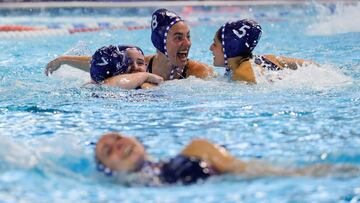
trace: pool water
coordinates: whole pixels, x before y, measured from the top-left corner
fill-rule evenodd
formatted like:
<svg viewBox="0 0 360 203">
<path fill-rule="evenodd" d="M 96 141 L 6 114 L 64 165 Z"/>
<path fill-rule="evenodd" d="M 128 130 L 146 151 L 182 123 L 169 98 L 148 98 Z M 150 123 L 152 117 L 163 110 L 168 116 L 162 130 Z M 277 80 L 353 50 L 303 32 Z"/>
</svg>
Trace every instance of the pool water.
<svg viewBox="0 0 360 203">
<path fill-rule="evenodd" d="M 301 167 L 317 163 L 338 164 L 350 164 L 360 167 L 360 45 L 359 4 L 316 4 L 270 6 L 199 8 L 184 11 L 174 8 L 191 23 L 192 46 L 190 58 L 212 65 L 212 55 L 208 49 L 218 27 L 228 19 L 254 18 L 263 26 L 263 34 L 255 53 L 282 55 L 309 59 L 318 62 L 320 66 L 301 67 L 296 71 L 284 71 L 281 75 L 282 79 L 271 84 L 246 85 L 240 82 L 231 82 L 222 76 L 225 71 L 221 68 L 214 68 L 220 75 L 217 79 L 203 80 L 191 77 L 184 80 L 167 81 L 159 87 L 151 90 L 126 90 L 102 87 L 81 87 L 88 78 L 87 74 L 64 67 L 49 77 L 44 76 L 44 67 L 49 61 L 62 54 L 91 54 L 99 47 L 111 44 L 135 44 L 143 48 L 146 55 L 156 52 L 150 43 L 150 28 L 134 30 L 121 29 L 52 36 L 41 35 L 29 37 L 1 38 L 0 73 L 0 202 L 217 202 L 360 202 L 360 175 L 344 174 L 340 176 L 312 177 L 268 177 L 250 178 L 229 175 L 211 178 L 204 182 L 188 186 L 178 185 L 160 187 L 128 186 L 117 183 L 97 172 L 93 157 L 94 146 L 88 143 L 94 142 L 105 132 L 116 131 L 135 136 L 143 142 L 149 154 L 157 159 L 166 159 L 176 155 L 192 138 L 205 138 L 224 146 L 234 155 L 245 160 L 260 159 L 274 165 L 285 167 Z M 66 9 L 27 12 L 13 11 L 1 11 L 0 22 L 7 24 L 48 25 L 54 22 L 61 25 L 97 21 L 132 21 L 128 24 L 146 25 L 150 20 L 151 9 L 111 9 L 106 13 L 93 10 Z"/>
</svg>

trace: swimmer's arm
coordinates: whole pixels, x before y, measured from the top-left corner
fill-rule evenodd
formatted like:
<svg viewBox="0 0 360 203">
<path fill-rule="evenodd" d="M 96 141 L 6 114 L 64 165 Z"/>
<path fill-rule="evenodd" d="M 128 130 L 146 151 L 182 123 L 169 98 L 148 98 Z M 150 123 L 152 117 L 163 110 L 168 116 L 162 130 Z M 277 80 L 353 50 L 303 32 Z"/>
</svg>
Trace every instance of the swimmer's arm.
<svg viewBox="0 0 360 203">
<path fill-rule="evenodd" d="M 81 69 L 82 70 L 88 72 L 90 71 L 90 64 L 91 56 L 60 56 L 48 63 L 45 69 L 45 74 L 48 75 L 57 70 L 62 65 L 69 65 L 75 68 Z"/>
<path fill-rule="evenodd" d="M 106 85 L 114 87 L 119 87 L 125 89 L 134 89 L 138 87 L 142 87 L 142 89 L 144 84 L 144 88 L 146 87 L 150 87 L 150 85 L 146 85 L 143 83 L 150 83 L 154 85 L 157 85 L 163 82 L 163 78 L 159 76 L 150 73 L 144 72 L 138 72 L 140 73 L 123 74 L 115 76 L 112 77 L 104 81 L 103 84 Z"/>
<path fill-rule="evenodd" d="M 245 171 L 241 174 L 244 176 L 249 177 L 269 176 L 297 176 L 302 175 L 300 171 L 297 169 L 287 168 L 283 168 L 270 165 L 261 161 L 256 160 L 252 160 L 247 162 L 246 161 L 247 166 Z"/>
<path fill-rule="evenodd" d="M 248 177 L 269 176 L 310 176 L 314 177 L 335 176 L 359 176 L 360 172 L 360 168 L 354 165 L 346 164 L 316 164 L 300 168 L 282 168 L 268 165 L 260 161 L 248 161 L 246 170 L 243 174 Z"/>
<path fill-rule="evenodd" d="M 294 174 L 297 172 L 289 171 L 284 169 L 272 167 L 261 162 L 252 161 L 250 162 L 245 162 L 238 159 L 232 156 L 223 148 L 217 145 L 213 144 L 206 140 L 200 139 L 191 142 L 181 153 L 182 155 L 189 156 L 194 156 L 206 161 L 214 167 L 221 173 L 228 173 L 241 174 L 250 176 L 252 175 L 256 176 L 267 175 L 285 175 Z"/>
<path fill-rule="evenodd" d="M 142 90 L 143 89 L 150 89 L 156 87 L 157 85 L 150 83 L 146 82 L 144 83 L 140 86 Z"/>
<path fill-rule="evenodd" d="M 183 155 L 191 157 L 191 156 L 199 158 L 207 162 L 219 172 L 222 173 L 242 173 L 246 168 L 246 164 L 242 161 L 235 158 L 228 153 L 224 148 L 209 142 L 209 141 L 202 139 L 196 139 L 186 146 L 181 153 Z"/>
<path fill-rule="evenodd" d="M 305 64 L 314 64 L 318 65 L 314 62 L 309 60 L 300 59 L 296 58 L 291 58 L 283 56 L 279 56 L 277 57 L 273 55 L 264 55 L 264 57 L 276 64 L 278 66 L 283 68 L 287 68 L 295 70 L 299 67 L 297 66 L 301 66 Z"/>
<path fill-rule="evenodd" d="M 241 174 L 248 177 L 255 176 L 274 175 L 281 176 L 285 176 L 296 175 L 300 173 L 295 170 L 291 170 L 279 168 L 271 166 L 259 161 L 251 161 L 247 162 L 237 159 L 229 154 L 223 147 L 213 144 L 206 140 L 202 139 L 198 139 L 191 142 L 181 153 L 183 155 L 191 157 L 191 156 L 199 158 L 205 161 L 215 168 L 218 172 L 222 173 L 226 173 Z"/>
<path fill-rule="evenodd" d="M 213 70 L 212 68 L 206 65 L 195 61 L 189 60 L 188 65 L 189 68 L 187 73 L 187 77 L 190 76 L 194 76 L 198 78 L 205 79 L 210 78 L 217 77 L 217 75 Z"/>
<path fill-rule="evenodd" d="M 320 176 L 337 175 L 341 174 L 349 176 L 352 175 L 360 175 L 360 168 L 353 165 L 343 165 L 321 164 L 317 164 L 301 168 L 283 168 L 270 165 L 261 161 L 254 160 L 245 162 L 241 160 L 237 159 L 229 154 L 225 149 L 206 140 L 202 139 L 198 139 L 193 141 L 187 146 L 183 150 L 181 154 L 189 157 L 193 156 L 201 159 L 207 162 L 221 173 L 229 173 L 240 174 L 247 177 L 272 176 Z"/>
<path fill-rule="evenodd" d="M 236 68 L 233 72 L 232 76 L 232 80 L 237 81 L 244 81 L 250 83 L 256 83 L 256 80 L 254 72 L 252 68 L 252 66 L 250 62 L 248 61 L 244 61 L 246 62 L 241 63 L 238 68 Z"/>
</svg>

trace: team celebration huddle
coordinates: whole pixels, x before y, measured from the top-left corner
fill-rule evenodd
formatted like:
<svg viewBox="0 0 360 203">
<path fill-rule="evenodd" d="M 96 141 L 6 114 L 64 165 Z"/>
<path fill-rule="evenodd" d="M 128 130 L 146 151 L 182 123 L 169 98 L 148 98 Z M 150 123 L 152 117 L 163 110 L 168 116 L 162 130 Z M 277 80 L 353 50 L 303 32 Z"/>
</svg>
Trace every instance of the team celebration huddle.
<svg viewBox="0 0 360 203">
<path fill-rule="evenodd" d="M 217 76 L 213 69 L 209 66 L 188 58 L 192 42 L 191 41 L 190 29 L 187 23 L 179 16 L 173 12 L 165 9 L 158 9 L 152 14 L 151 29 L 151 40 L 156 50 L 156 54 L 145 56 L 141 48 L 134 45 L 128 45 L 122 41 L 119 45 L 105 46 L 99 49 L 91 56 L 61 56 L 55 59 L 48 64 L 45 71 L 47 75 L 58 69 L 61 65 L 66 64 L 85 71 L 90 72 L 92 83 L 117 87 L 128 89 L 145 88 L 149 88 L 159 85 L 163 82 L 169 80 L 186 78 L 192 76 L 204 79 L 210 79 Z M 305 63 L 311 63 L 313 62 L 300 59 L 288 58 L 283 56 L 265 55 L 256 55 L 252 52 L 260 40 L 262 32 L 262 28 L 256 21 L 249 19 L 243 19 L 233 22 L 227 22 L 218 29 L 214 36 L 213 43 L 208 47 L 213 55 L 213 65 L 226 68 L 226 76 L 235 81 L 242 81 L 252 84 L 256 84 L 257 80 L 267 71 L 279 71 L 285 68 L 292 69 L 296 69 Z"/>
</svg>

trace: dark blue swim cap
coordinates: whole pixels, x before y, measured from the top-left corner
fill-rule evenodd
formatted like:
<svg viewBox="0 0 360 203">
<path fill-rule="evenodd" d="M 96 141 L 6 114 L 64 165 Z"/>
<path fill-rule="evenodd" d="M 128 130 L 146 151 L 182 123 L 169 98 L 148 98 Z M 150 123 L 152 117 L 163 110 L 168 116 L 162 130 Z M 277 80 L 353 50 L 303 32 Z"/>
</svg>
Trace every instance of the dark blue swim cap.
<svg viewBox="0 0 360 203">
<path fill-rule="evenodd" d="M 221 41 L 223 49 L 225 61 L 225 66 L 227 66 L 227 58 L 237 57 L 238 56 L 242 56 L 246 57 L 250 55 L 253 50 L 256 46 L 261 36 L 262 32 L 262 28 L 258 23 L 253 20 L 244 19 L 238 21 L 225 23 L 221 28 Z"/>
<path fill-rule="evenodd" d="M 152 15 L 151 27 L 152 31 L 151 38 L 153 45 L 161 52 L 167 56 L 166 43 L 167 36 L 168 32 L 173 25 L 180 21 L 183 21 L 180 16 L 179 16 L 173 12 L 166 9 L 157 9 Z"/>
<path fill-rule="evenodd" d="M 124 46 L 115 46 L 111 45 L 109 46 L 100 48 L 96 51 L 92 57 L 91 61 L 90 74 L 92 79 L 96 82 L 101 82 L 113 76 L 121 74 L 126 72 L 132 60 L 126 53 L 126 49 L 131 48 L 135 48 L 143 54 L 143 51 L 139 47 L 126 45 Z"/>
</svg>

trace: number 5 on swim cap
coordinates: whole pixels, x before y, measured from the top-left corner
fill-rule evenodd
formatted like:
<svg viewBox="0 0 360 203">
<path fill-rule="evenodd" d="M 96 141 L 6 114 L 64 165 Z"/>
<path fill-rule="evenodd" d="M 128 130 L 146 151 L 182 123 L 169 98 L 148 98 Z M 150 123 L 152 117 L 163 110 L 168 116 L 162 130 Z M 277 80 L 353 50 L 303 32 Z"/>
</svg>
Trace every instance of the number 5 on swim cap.
<svg viewBox="0 0 360 203">
<path fill-rule="evenodd" d="M 239 38 L 241 39 L 242 37 L 246 35 L 246 30 L 244 29 L 250 29 L 250 26 L 246 25 L 243 25 L 242 27 L 238 29 L 241 33 L 241 35 L 237 30 L 233 29 L 233 33 Z"/>
</svg>

